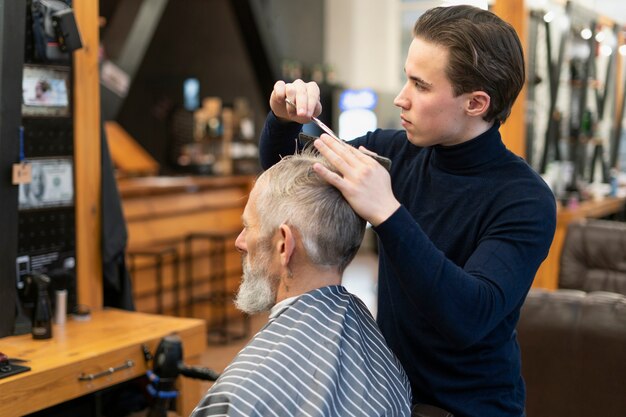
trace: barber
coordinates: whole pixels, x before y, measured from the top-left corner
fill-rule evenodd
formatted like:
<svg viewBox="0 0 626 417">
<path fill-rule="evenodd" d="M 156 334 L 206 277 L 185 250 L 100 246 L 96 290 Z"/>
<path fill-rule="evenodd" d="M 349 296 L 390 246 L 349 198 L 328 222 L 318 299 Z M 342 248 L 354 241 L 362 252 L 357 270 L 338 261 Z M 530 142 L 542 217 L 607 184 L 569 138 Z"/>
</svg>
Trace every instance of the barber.
<svg viewBox="0 0 626 417">
<path fill-rule="evenodd" d="M 504 146 L 499 130 L 526 80 L 521 42 L 512 27 L 489 11 L 469 6 L 431 8 L 417 20 L 405 64 L 406 82 L 393 102 L 400 110 L 402 130 L 376 130 L 350 142 L 355 148 L 362 147 L 393 160 L 390 174 L 373 159 L 349 146 L 344 146 L 325 135 L 315 142 L 316 148 L 337 168 L 339 175 L 317 164 L 314 171 L 340 190 L 355 211 L 373 225 L 379 239 L 378 323 L 389 346 L 399 358 L 410 379 L 414 403 L 440 407 L 459 417 L 524 416 L 525 388 L 521 373 L 520 352 L 515 329 L 521 308 L 537 270 L 549 251 L 555 229 L 556 213 L 554 195 L 534 170 Z M 277 81 L 270 98 L 271 110 L 260 138 L 261 165 L 267 169 L 283 155 L 294 152 L 293 140 L 303 125 L 322 112 L 318 84 L 297 80 L 291 83 Z M 296 104 L 296 110 L 286 104 L 285 98 Z"/>
</svg>

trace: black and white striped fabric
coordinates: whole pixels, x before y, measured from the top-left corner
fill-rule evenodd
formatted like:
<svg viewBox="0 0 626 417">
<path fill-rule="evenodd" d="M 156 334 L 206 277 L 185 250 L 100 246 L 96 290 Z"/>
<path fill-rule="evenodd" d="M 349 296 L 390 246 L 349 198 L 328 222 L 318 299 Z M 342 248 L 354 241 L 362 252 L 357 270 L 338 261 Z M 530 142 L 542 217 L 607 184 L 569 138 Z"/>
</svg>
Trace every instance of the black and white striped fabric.
<svg viewBox="0 0 626 417">
<path fill-rule="evenodd" d="M 373 318 L 363 303 L 342 286 L 328 286 L 304 294 L 275 317 L 243 348 L 192 413 L 192 417 L 215 416 L 410 416 L 411 398 L 410 384 L 401 366 L 386 344 Z"/>
</svg>

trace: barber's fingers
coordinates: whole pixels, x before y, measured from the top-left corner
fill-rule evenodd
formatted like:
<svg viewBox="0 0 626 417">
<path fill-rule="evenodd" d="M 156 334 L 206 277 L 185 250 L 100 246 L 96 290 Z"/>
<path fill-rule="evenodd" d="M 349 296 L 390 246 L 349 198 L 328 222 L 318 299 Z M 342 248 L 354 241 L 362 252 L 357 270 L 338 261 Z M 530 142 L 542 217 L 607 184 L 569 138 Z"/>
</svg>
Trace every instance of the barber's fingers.
<svg viewBox="0 0 626 417">
<path fill-rule="evenodd" d="M 269 104 L 272 111 L 277 117 L 281 119 L 290 120 L 290 116 L 288 110 L 287 105 L 285 101 L 286 95 L 286 84 L 283 80 L 278 80 L 274 85 L 274 87 L 270 96 Z"/>
<path fill-rule="evenodd" d="M 278 101 L 283 102 L 286 96 L 286 85 L 285 81 L 281 80 L 278 80 L 274 85 L 274 87 L 272 92 L 272 96 Z"/>
<path fill-rule="evenodd" d="M 337 188 L 343 193 L 345 186 L 344 184 L 345 182 L 342 176 L 330 170 L 321 164 L 315 163 L 313 166 L 314 171 L 323 179 L 330 184 Z"/>
<path fill-rule="evenodd" d="M 319 115 L 321 113 L 322 107 L 320 101 L 320 89 L 316 82 L 305 82 L 300 79 L 298 79 L 286 85 L 286 97 L 296 105 L 296 109 L 291 109 L 298 118 L 307 118 L 310 122 L 311 117 Z"/>
<path fill-rule="evenodd" d="M 364 167 L 375 168 L 378 162 L 367 154 L 376 155 L 376 153 L 368 150 L 362 146 L 357 149 L 350 145 L 345 143 L 341 143 L 332 138 L 328 135 L 322 133 L 319 143 L 315 144 L 316 148 L 344 175 L 348 175 L 350 172 L 354 172 L 354 168 Z M 349 170 L 351 171 L 344 171 L 344 169 Z"/>
<path fill-rule="evenodd" d="M 337 140 L 324 133 L 320 137 L 319 139 L 315 140 L 314 145 L 319 152 L 340 172 L 344 175 L 351 171 L 358 162 L 355 158 L 355 155 L 351 152 L 355 150 L 352 146 L 338 142 Z"/>
<path fill-rule="evenodd" d="M 320 89 L 316 82 L 304 82 L 301 78 L 288 83 L 280 80 L 275 83 L 273 90 L 270 96 L 270 107 L 275 115 L 281 119 L 297 122 L 302 124 L 309 123 L 312 117 L 320 114 L 322 110 L 322 106 L 320 100 Z M 286 103 L 286 98 L 296 105 L 296 108 Z"/>
<path fill-rule="evenodd" d="M 359 150 L 361 154 L 363 154 L 367 156 L 370 156 L 373 157 L 368 159 L 373 159 L 374 156 L 378 156 L 378 154 L 368 149 L 363 146 L 359 146 L 358 150 Z"/>
<path fill-rule="evenodd" d="M 286 121 L 292 121 L 304 124 L 309 122 L 311 118 L 299 117 L 297 110 L 291 105 L 286 102 L 287 99 L 294 103 L 296 102 L 297 91 L 302 88 L 303 81 L 299 80 L 289 83 L 280 80 L 275 83 L 275 85 L 270 97 L 270 106 L 272 110 L 277 117 Z"/>
<path fill-rule="evenodd" d="M 315 116 L 316 117 L 320 115 L 322 110 L 321 100 L 321 95 L 319 87 L 316 82 L 308 82 L 307 85 L 307 116 L 311 117 Z"/>
<path fill-rule="evenodd" d="M 351 206 L 360 216 L 374 225 L 379 225 L 392 214 L 400 205 L 393 193 L 389 174 L 385 168 L 372 158 L 349 145 L 339 143 L 326 135 L 322 135 L 321 139 L 315 140 L 315 146 L 326 159 L 337 169 L 338 173 L 332 171 L 319 164 L 314 164 L 313 169 L 320 177 L 339 190 Z"/>
</svg>

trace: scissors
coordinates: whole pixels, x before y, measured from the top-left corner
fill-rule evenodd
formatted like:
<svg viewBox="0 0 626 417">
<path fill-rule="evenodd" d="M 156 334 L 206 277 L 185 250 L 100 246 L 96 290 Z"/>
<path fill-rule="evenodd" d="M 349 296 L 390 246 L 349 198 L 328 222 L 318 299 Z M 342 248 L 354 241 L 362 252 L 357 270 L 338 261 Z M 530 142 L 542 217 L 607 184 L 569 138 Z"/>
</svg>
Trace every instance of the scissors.
<svg viewBox="0 0 626 417">
<path fill-rule="evenodd" d="M 329 127 L 316 117 L 312 116 L 311 118 L 313 122 L 327 134 L 332 138 L 344 145 L 349 145 L 337 136 Z M 381 164 L 388 172 L 391 168 L 391 160 L 388 158 L 380 156 L 370 152 L 366 152 L 359 149 L 359 151 L 368 156 L 371 157 Z M 300 133 L 299 138 L 308 143 L 313 141 L 318 138 Z M 292 107 L 296 109 L 296 105 L 289 99 L 285 98 L 285 102 Z"/>
</svg>

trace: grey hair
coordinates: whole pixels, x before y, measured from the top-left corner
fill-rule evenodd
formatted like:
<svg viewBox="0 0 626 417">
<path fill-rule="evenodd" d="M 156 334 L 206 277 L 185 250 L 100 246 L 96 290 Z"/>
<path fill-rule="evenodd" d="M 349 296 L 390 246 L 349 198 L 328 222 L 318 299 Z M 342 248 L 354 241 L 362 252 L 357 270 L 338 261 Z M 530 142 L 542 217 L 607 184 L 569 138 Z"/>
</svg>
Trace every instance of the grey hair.
<svg viewBox="0 0 626 417">
<path fill-rule="evenodd" d="M 335 168 L 330 165 L 326 159 L 313 150 L 306 150 L 298 154 L 287 156 L 266 171 L 257 179 L 258 189 L 256 209 L 260 220 L 260 233 L 263 238 L 268 238 L 284 223 L 294 228 L 299 232 L 309 260 L 315 265 L 337 267 L 341 274 L 354 257 L 361 244 L 365 229 L 365 221 L 355 213 L 338 189 L 328 183 L 313 171 L 313 163 L 319 163 L 336 173 Z"/>
</svg>

